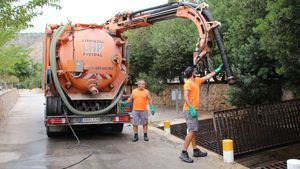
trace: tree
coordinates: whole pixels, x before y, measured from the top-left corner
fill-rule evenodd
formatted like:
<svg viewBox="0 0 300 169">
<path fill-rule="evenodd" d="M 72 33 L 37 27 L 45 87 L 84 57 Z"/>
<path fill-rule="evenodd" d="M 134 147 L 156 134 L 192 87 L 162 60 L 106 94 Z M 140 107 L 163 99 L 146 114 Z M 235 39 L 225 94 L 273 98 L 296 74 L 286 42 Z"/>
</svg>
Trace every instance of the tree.
<svg viewBox="0 0 300 169">
<path fill-rule="evenodd" d="M 17 32 L 26 28 L 31 27 L 30 22 L 33 18 L 43 13 L 41 12 L 42 7 L 47 6 L 53 7 L 59 9 L 60 9 L 60 6 L 56 4 L 60 1 L 58 0 L 29 0 L 22 2 L 18 0 L 8 0 L 4 1 L 0 1 L 0 10 L 1 11 L 0 18 L 0 31 L 3 32 L 12 31 Z"/>
<path fill-rule="evenodd" d="M 278 61 L 275 67 L 277 73 L 281 76 L 282 80 L 282 84 L 287 88 L 293 91 L 294 95 L 300 97 L 300 38 L 300 32 L 299 28 L 300 24 L 300 20 L 299 15 L 300 7 L 296 0 L 279 0 L 275 1 L 267 0 L 267 5 L 266 10 L 267 14 L 263 17 L 257 20 L 257 25 L 254 29 L 254 32 L 258 34 L 261 45 L 261 48 L 265 51 L 268 56 L 273 58 Z"/>
<path fill-rule="evenodd" d="M 252 37 L 250 37 L 247 42 L 239 49 L 238 57 L 234 59 L 236 59 L 237 69 L 235 73 L 237 81 L 234 87 L 229 90 L 229 95 L 228 99 L 232 104 L 237 106 L 254 105 L 263 103 L 267 103 L 280 101 L 282 94 L 281 85 L 281 81 L 280 77 L 275 70 L 276 60 L 268 57 L 263 50 L 259 49 L 260 45 L 259 40 Z"/>
<path fill-rule="evenodd" d="M 21 81 L 20 85 L 22 85 L 19 87 L 26 88 L 30 88 L 28 89 L 36 88 L 40 88 L 41 86 L 41 80 L 42 64 L 40 63 L 35 63 L 31 62 L 30 67 L 30 74 L 23 80 L 25 81 Z"/>
<path fill-rule="evenodd" d="M 0 74 L 3 75 L 9 75 L 21 78 L 22 79 L 27 76 L 29 75 L 29 58 L 28 60 L 29 51 L 20 46 L 11 45 L 7 47 L 2 49 L 0 53 L 1 66 L 0 67 Z"/>
<path fill-rule="evenodd" d="M 198 38 L 198 34 L 196 26 L 191 21 L 182 19 L 175 19 L 159 23 L 152 27 L 152 35 L 150 43 L 156 50 L 154 57 L 154 64 L 152 69 L 155 77 L 159 77 L 159 78 L 164 80 L 177 78 L 182 75 L 183 70 L 188 66 L 192 64 L 193 53 Z"/>
<path fill-rule="evenodd" d="M 139 29 L 127 31 L 126 34 L 129 38 L 130 48 L 130 74 L 137 78 L 139 75 L 139 73 L 145 73 L 151 71 L 152 66 L 154 62 L 154 55 L 156 51 L 150 43 L 151 38 L 152 36 L 151 32 L 150 27 Z"/>
<path fill-rule="evenodd" d="M 225 44 L 237 82 L 228 94 L 228 98 L 231 103 L 238 106 L 259 104 L 263 103 L 276 102 L 281 100 L 282 88 L 285 87 L 292 90 L 296 96 L 300 97 L 300 38 L 300 29 L 299 6 L 295 0 L 280 0 L 276 1 L 268 0 L 251 0 L 247 1 L 233 0 L 222 1 L 216 0 L 209 0 L 210 9 L 215 19 L 222 23 L 221 30 Z M 189 21 L 176 19 L 156 24 L 143 33 L 148 36 L 139 36 L 148 45 L 142 45 L 136 48 L 132 52 L 133 58 L 137 59 L 141 52 L 150 49 L 154 57 L 140 57 L 146 60 L 141 63 L 139 68 L 135 70 L 135 74 L 142 70 L 142 77 L 156 79 L 155 86 L 166 83 L 166 79 L 170 79 L 179 76 L 184 67 L 191 64 L 192 60 L 191 54 L 195 48 L 193 37 L 197 37 L 195 30 Z M 131 68 L 135 68 L 135 64 L 131 64 Z M 137 38 L 132 36 L 135 32 L 128 39 Z M 134 41 L 139 43 L 139 40 Z M 171 0 L 168 2 L 175 2 Z"/>
<path fill-rule="evenodd" d="M 158 93 L 164 90 L 168 79 L 172 79 L 180 77 L 184 68 L 192 64 L 193 51 L 194 51 L 198 36 L 196 27 L 191 21 L 182 19 L 175 19 L 158 23 L 150 27 L 142 28 L 130 31 L 126 34 L 131 45 L 130 68 L 130 74 L 136 78 L 134 79 L 140 78 L 147 79 L 148 88 L 153 92 Z"/>
<path fill-rule="evenodd" d="M 245 1 L 229 0 L 231 1 L 218 1 L 212 0 L 210 1 L 214 18 L 221 18 L 223 32 L 225 44 L 231 57 L 232 64 L 235 69 L 234 73 L 237 77 L 237 83 L 234 89 L 229 92 L 229 100 L 236 105 L 250 105 L 262 103 L 280 101 L 281 99 L 281 86 L 289 86 L 294 92 L 299 90 L 299 70 L 300 66 L 298 61 L 299 55 L 299 39 L 295 36 L 299 26 L 299 18 L 296 17 L 296 1 L 286 1 L 288 0 L 272 1 L 267 0 L 259 1 L 255 0 Z"/>
<path fill-rule="evenodd" d="M 23 3 L 18 0 L 8 0 L 4 1 L 0 1 L 0 48 L 8 42 L 20 31 L 29 27 L 30 27 L 34 26 L 30 24 L 30 21 L 35 17 L 43 13 L 41 12 L 42 7 L 47 6 L 53 7 L 59 9 L 60 9 L 60 6 L 56 4 L 60 1 L 58 0 L 32 0 L 24 1 Z"/>
<path fill-rule="evenodd" d="M 42 7 L 48 6 L 60 9 L 60 6 L 56 4 L 60 1 L 58 0 L 29 0 L 25 1 L 13 0 L 8 0 L 4 1 L 0 1 L 0 58 L 1 62 L 0 67 L 0 77 L 2 82 L 15 82 L 19 80 L 23 82 L 25 78 L 29 77 L 32 73 L 33 69 L 31 62 L 28 56 L 30 51 L 22 47 L 9 44 L 10 40 L 16 36 L 18 32 L 22 30 L 32 26 L 30 23 L 31 20 L 42 13 Z"/>
</svg>

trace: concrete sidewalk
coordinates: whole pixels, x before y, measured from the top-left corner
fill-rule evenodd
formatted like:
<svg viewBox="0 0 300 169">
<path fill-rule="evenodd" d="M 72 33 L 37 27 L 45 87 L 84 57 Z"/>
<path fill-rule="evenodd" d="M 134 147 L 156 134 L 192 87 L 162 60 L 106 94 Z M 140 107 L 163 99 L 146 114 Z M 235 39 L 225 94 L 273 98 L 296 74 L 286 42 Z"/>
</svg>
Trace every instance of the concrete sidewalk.
<svg viewBox="0 0 300 169">
<path fill-rule="evenodd" d="M 170 108 L 158 107 L 156 112 L 154 116 L 151 115 L 149 116 L 150 130 L 157 134 L 160 138 L 161 141 L 166 142 L 167 142 L 175 147 L 174 148 L 178 151 L 176 155 L 181 151 L 184 141 L 175 136 L 171 135 L 167 136 L 168 135 L 165 135 L 164 131 L 157 128 L 157 127 L 162 126 L 165 120 L 169 120 L 171 124 L 185 123 L 185 120 L 182 113 L 182 107 L 177 113 L 175 106 L 174 108 Z M 208 152 L 208 157 L 204 158 L 194 158 L 195 162 L 194 166 L 195 165 L 199 166 L 201 168 L 230 168 L 234 169 L 237 168 L 241 169 L 246 167 L 237 163 L 227 164 L 223 162 L 223 157 L 216 153 L 202 147 L 198 146 L 201 150 Z M 213 112 L 204 111 L 200 111 L 199 116 L 199 120 L 202 120 L 212 118 L 213 114 Z M 191 150 L 190 152 L 190 156 L 192 154 Z"/>
<path fill-rule="evenodd" d="M 69 134 L 56 138 L 47 138 L 43 122 L 44 98 L 41 93 L 29 93 L 21 93 L 18 102 L 10 112 L 4 123 L 0 123 L 0 168 L 6 169 L 30 169 L 34 168 L 45 169 L 53 169 L 62 168 L 79 161 L 85 157 L 91 152 L 87 147 L 81 147 L 71 150 L 69 146 L 77 145 L 73 135 Z M 122 134 L 107 134 L 103 133 L 98 129 L 89 130 L 80 132 L 76 131 L 80 139 L 82 144 L 91 145 L 95 153 L 91 157 L 73 168 L 92 169 L 141 169 L 139 168 L 148 169 L 158 168 L 171 169 L 216 169 L 223 168 L 242 169 L 246 167 L 236 163 L 230 164 L 223 163 L 222 157 L 203 148 L 200 148 L 208 152 L 208 156 L 204 158 L 194 158 L 194 163 L 190 164 L 182 162 L 179 157 L 182 147 L 183 141 L 174 136 L 166 136 L 163 131 L 154 127 L 150 127 L 149 134 L 150 141 L 146 142 L 142 140 L 142 133 L 141 126 L 139 132 L 140 140 L 135 143 L 131 141 L 133 135 L 131 124 L 126 124 Z M 159 111 L 154 117 L 159 121 L 165 118 L 175 119 L 181 116 L 172 114 L 172 110 L 168 111 Z M 190 149 L 190 156 L 192 150 Z"/>
<path fill-rule="evenodd" d="M 164 132 L 164 131 L 154 127 L 150 127 L 150 131 L 155 133 L 156 135 L 152 134 L 152 137 L 156 136 L 155 137 L 154 141 L 159 141 L 160 143 L 161 144 L 157 145 L 158 147 L 163 146 L 167 150 L 175 157 L 171 160 L 175 160 L 177 164 L 179 160 L 180 166 L 185 165 L 186 167 L 184 168 L 189 168 L 216 169 L 245 169 L 248 168 L 244 166 L 237 163 L 231 163 L 231 164 L 223 162 L 223 157 L 213 152 L 202 147 L 198 146 L 201 150 L 208 152 L 208 156 L 203 158 L 193 158 L 194 162 L 193 164 L 188 164 L 180 161 L 180 159 L 176 156 L 179 156 L 180 151 L 182 150 L 183 140 L 180 139 L 172 135 L 166 136 Z M 192 149 L 190 146 L 189 151 L 189 155 L 192 156 Z M 173 147 L 172 153 L 169 148 L 172 148 Z M 178 168 L 178 163 L 176 167 L 175 165 L 174 168 Z M 159 138 L 159 140 L 156 139 Z M 177 157 L 178 159 L 175 158 Z"/>
</svg>

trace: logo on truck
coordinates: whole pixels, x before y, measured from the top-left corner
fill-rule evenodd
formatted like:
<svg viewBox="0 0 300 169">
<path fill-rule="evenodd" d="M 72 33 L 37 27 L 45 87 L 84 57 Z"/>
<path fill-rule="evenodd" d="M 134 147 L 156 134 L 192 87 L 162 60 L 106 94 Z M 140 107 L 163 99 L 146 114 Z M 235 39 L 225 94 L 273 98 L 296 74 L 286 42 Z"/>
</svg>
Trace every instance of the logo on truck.
<svg viewBox="0 0 300 169">
<path fill-rule="evenodd" d="M 98 56 L 102 57 L 101 52 L 104 47 L 104 42 L 99 40 L 82 40 L 84 46 L 83 55 L 84 56 Z"/>
</svg>

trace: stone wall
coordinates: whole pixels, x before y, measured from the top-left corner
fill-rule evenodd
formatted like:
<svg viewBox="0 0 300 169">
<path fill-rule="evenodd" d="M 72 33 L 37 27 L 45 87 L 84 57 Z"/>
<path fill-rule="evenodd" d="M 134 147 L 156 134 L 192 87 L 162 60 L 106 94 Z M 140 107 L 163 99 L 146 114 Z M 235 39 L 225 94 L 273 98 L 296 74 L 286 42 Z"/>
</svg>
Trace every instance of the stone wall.
<svg viewBox="0 0 300 169">
<path fill-rule="evenodd" d="M 282 99 L 282 101 L 290 100 L 295 98 L 292 92 L 292 91 L 285 89 L 281 92 L 283 92 Z"/>
<path fill-rule="evenodd" d="M 10 90 L 4 91 L 1 93 L 0 94 L 0 120 L 3 119 L 12 108 L 15 104 L 18 98 L 18 93 L 17 89 L 12 89 Z"/>
<path fill-rule="evenodd" d="M 210 111 L 216 111 L 228 109 L 232 108 L 234 107 L 227 102 L 226 103 L 226 99 L 225 95 L 227 91 L 230 87 L 228 84 L 213 84 L 207 85 L 209 84 L 204 84 L 202 85 L 201 86 L 200 101 L 200 105 L 203 110 Z M 208 88 L 209 86 L 209 90 Z"/>
<path fill-rule="evenodd" d="M 226 102 L 226 100 L 225 95 L 230 86 L 227 84 L 203 84 L 202 86 L 201 84 L 200 102 L 200 106 L 202 110 L 207 111 L 215 111 L 229 109 L 235 107 Z M 180 89 L 182 98 L 179 101 L 179 108 L 181 109 L 183 105 L 184 101 L 183 100 L 183 85 L 177 84 L 170 84 L 165 91 L 164 91 L 158 96 L 154 94 L 152 94 L 153 99 L 156 105 L 160 106 L 169 107 L 174 107 L 175 109 L 176 103 L 176 102 L 171 100 L 171 94 L 173 89 Z M 294 99 L 294 97 L 291 91 L 285 89 L 283 92 L 282 100 L 289 100 Z M 208 87 L 209 85 L 209 89 L 208 91 Z"/>
<path fill-rule="evenodd" d="M 229 85 L 225 84 L 214 84 L 206 85 L 208 84 L 203 84 L 202 86 L 201 84 L 200 101 L 200 105 L 202 110 L 207 111 L 214 111 L 227 109 L 232 108 L 234 107 L 229 104 L 230 103 L 226 103 L 225 98 L 225 94 L 229 87 Z M 172 101 L 172 90 L 177 89 L 181 90 L 181 100 L 179 100 L 179 108 L 181 109 L 183 105 L 184 101 L 183 100 L 183 85 L 179 84 L 170 84 L 165 91 L 164 91 L 158 96 L 154 94 L 152 94 L 153 99 L 156 105 L 160 106 L 169 107 L 175 107 L 176 105 L 176 101 Z M 209 89 L 208 91 L 208 87 L 209 85 Z"/>
</svg>

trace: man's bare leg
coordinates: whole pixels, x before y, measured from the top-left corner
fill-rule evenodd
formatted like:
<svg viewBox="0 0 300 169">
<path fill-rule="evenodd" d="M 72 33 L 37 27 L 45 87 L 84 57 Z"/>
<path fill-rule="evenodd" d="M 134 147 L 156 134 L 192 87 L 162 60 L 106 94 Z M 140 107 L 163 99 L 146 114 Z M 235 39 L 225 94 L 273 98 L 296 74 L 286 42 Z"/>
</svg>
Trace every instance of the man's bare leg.
<svg viewBox="0 0 300 169">
<path fill-rule="evenodd" d="M 192 146 L 194 150 L 195 149 L 197 148 L 196 145 L 196 134 L 194 134 L 191 141 L 192 142 Z"/>
<path fill-rule="evenodd" d="M 145 121 L 143 125 L 143 129 L 144 133 L 147 133 L 148 131 L 148 121 Z"/>
<path fill-rule="evenodd" d="M 148 128 L 148 121 L 145 121 L 144 126 L 143 124 L 144 138 L 145 141 L 149 141 L 148 134 L 147 136 Z"/>
<path fill-rule="evenodd" d="M 192 140 L 192 138 L 193 138 L 195 133 L 192 131 L 191 131 L 186 135 L 183 147 L 184 152 L 185 151 L 187 151 L 188 147 L 190 144 Z"/>
</svg>

